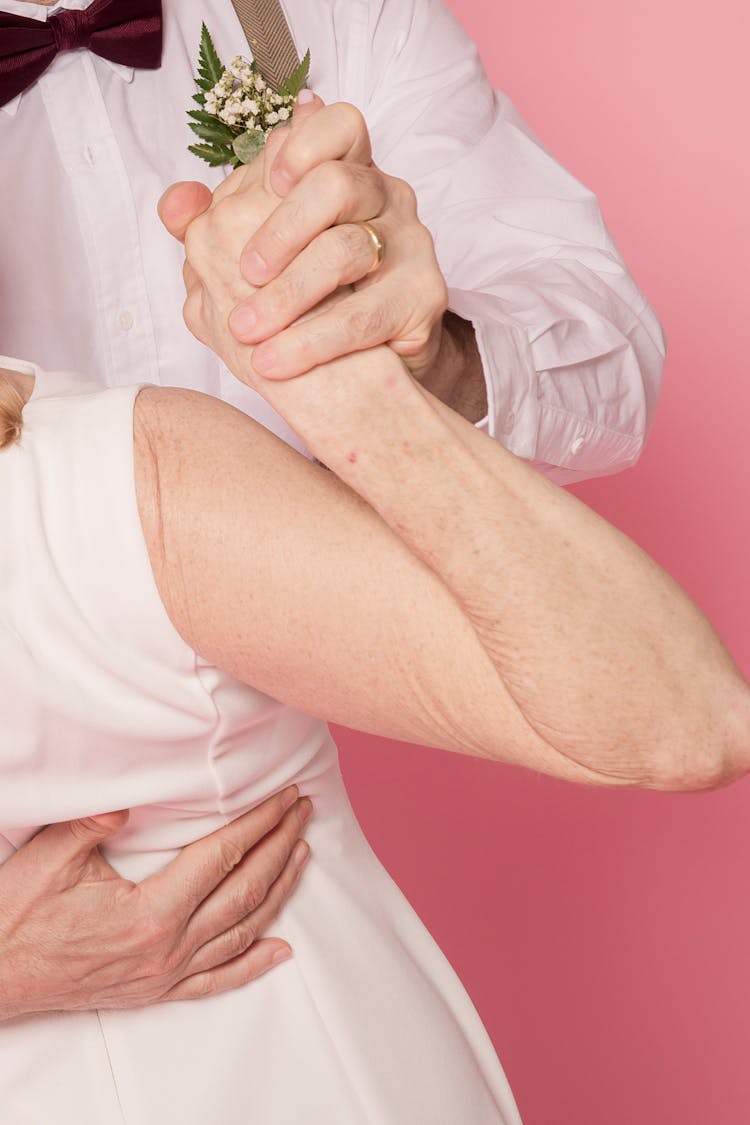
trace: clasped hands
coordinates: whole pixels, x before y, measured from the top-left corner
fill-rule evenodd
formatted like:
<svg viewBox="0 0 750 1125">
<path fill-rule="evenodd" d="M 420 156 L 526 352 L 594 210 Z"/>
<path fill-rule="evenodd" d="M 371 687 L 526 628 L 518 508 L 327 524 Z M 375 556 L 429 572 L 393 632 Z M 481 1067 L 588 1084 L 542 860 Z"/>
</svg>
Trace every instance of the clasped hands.
<svg viewBox="0 0 750 1125">
<path fill-rule="evenodd" d="M 285 380 L 351 353 L 387 343 L 400 357 L 418 380 L 432 368 L 441 349 L 447 292 L 429 231 L 418 220 L 415 192 L 405 183 L 375 168 L 365 121 L 355 107 L 342 103 L 325 106 L 318 97 L 308 95 L 310 100 L 296 106 L 290 125 L 273 129 L 261 154 L 250 164 L 237 169 L 212 193 L 199 183 L 176 183 L 159 202 L 161 218 L 172 235 L 185 241 L 186 324 L 196 336 L 215 350 L 235 372 L 238 353 L 252 346 L 252 372 L 242 363 L 243 378 L 262 391 L 263 380 Z M 378 263 L 377 238 L 383 241 L 384 254 Z"/>
</svg>

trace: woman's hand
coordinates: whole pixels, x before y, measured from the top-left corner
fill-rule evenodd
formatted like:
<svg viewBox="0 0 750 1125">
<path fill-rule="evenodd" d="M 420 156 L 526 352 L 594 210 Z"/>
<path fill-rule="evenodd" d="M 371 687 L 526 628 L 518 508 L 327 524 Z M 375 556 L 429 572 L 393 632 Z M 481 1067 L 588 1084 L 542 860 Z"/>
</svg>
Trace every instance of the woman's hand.
<svg viewBox="0 0 750 1125">
<path fill-rule="evenodd" d="M 240 347 L 228 329 L 228 320 L 233 307 L 253 293 L 254 289 L 242 276 L 239 269 L 239 253 L 247 237 L 260 227 L 280 201 L 270 186 L 268 157 L 280 146 L 282 138 L 275 135 L 279 130 L 270 135 L 266 148 L 253 163 L 237 168 L 212 194 L 204 184 L 190 182 L 177 183 L 170 187 L 159 202 L 159 216 L 169 232 L 184 243 L 186 256 L 183 271 L 186 295 L 183 313 L 186 324 L 192 333 L 220 356 L 230 368 L 234 368 L 235 352 Z"/>
</svg>

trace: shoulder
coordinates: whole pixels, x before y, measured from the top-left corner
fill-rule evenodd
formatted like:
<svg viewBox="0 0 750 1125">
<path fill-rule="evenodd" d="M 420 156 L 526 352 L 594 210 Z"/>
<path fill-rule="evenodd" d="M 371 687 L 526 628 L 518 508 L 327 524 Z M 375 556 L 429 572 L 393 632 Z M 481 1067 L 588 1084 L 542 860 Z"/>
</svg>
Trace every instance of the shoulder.
<svg viewBox="0 0 750 1125">
<path fill-rule="evenodd" d="M 237 532 L 237 523 L 266 503 L 273 481 L 310 468 L 309 462 L 240 410 L 212 396 L 189 389 L 151 386 L 141 389 L 136 400 L 133 424 L 134 472 L 136 495 L 145 540 L 159 590 L 169 612 L 174 608 L 169 592 L 174 590 L 174 573 L 185 569 L 186 561 L 200 554 L 208 541 L 225 541 Z"/>
<path fill-rule="evenodd" d="M 148 513 L 162 525 L 162 516 L 171 519 L 178 510 L 183 516 L 198 496 L 215 486 L 233 465 L 241 476 L 240 467 L 249 468 L 257 440 L 264 446 L 263 428 L 236 408 L 208 394 L 184 388 L 148 386 L 141 389 L 135 403 L 133 430 L 136 488 L 142 516 Z"/>
<path fill-rule="evenodd" d="M 222 450 L 222 442 L 241 443 L 244 447 L 261 427 L 236 408 L 211 395 L 185 388 L 148 386 L 141 389 L 136 400 L 134 415 L 134 441 L 137 457 L 149 462 L 157 472 L 164 473 L 182 466 L 186 471 L 197 468 L 202 460 L 226 460 L 226 455 Z"/>
<path fill-rule="evenodd" d="M 212 514 L 220 519 L 227 480 L 232 464 L 250 468 L 254 433 L 262 428 L 240 411 L 212 396 L 185 388 L 149 386 L 141 389 L 136 399 L 133 420 L 134 480 L 139 513 L 146 545 L 157 585 L 168 612 L 173 616 L 170 573 L 184 548 L 184 543 L 200 533 L 201 525 Z"/>
<path fill-rule="evenodd" d="M 227 413 L 240 413 L 232 407 L 211 395 L 186 388 L 149 385 L 141 388 L 135 403 L 135 427 L 145 433 L 154 433 L 160 426 L 176 429 L 206 417 L 219 417 Z"/>
</svg>

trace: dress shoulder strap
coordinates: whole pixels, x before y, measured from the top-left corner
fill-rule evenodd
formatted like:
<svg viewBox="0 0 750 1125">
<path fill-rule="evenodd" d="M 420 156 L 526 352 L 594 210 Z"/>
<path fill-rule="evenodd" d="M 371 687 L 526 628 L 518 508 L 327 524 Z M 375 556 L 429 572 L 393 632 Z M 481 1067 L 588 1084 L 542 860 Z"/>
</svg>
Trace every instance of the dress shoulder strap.
<svg viewBox="0 0 750 1125">
<path fill-rule="evenodd" d="M 261 74 L 275 91 L 294 72 L 300 61 L 290 30 L 279 0 L 231 0 L 253 54 L 254 59 Z"/>
</svg>

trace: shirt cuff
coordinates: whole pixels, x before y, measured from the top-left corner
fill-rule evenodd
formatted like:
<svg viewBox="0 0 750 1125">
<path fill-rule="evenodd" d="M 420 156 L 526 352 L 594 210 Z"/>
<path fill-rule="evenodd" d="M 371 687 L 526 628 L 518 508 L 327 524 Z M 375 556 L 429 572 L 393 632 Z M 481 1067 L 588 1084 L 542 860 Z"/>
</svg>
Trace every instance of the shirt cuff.
<svg viewBox="0 0 750 1125">
<path fill-rule="evenodd" d="M 488 406 L 487 414 L 475 425 L 514 454 L 532 463 L 543 473 L 559 483 L 569 483 L 619 471 L 637 462 L 644 444 L 645 426 L 630 426 L 630 432 L 610 428 L 579 410 L 545 400 L 542 394 L 542 374 L 536 369 L 534 352 L 526 330 L 503 312 L 496 297 L 488 293 L 449 289 L 449 309 L 473 325 L 484 373 Z M 620 355 L 618 361 L 624 372 L 630 363 L 634 368 L 626 384 L 637 388 L 641 383 L 635 355 Z M 589 381 L 595 395 L 594 405 L 606 405 L 596 381 L 596 365 L 592 363 Z M 573 385 L 567 394 L 572 403 L 579 405 L 580 396 Z"/>
<path fill-rule="evenodd" d="M 525 331 L 499 310 L 497 298 L 489 294 L 448 288 L 448 306 L 450 310 L 471 323 L 475 333 L 485 379 L 488 408 L 486 416 L 476 423 L 476 427 L 500 442 L 517 456 L 530 459 L 536 455 L 540 416 L 536 377 L 530 345 Z"/>
</svg>

